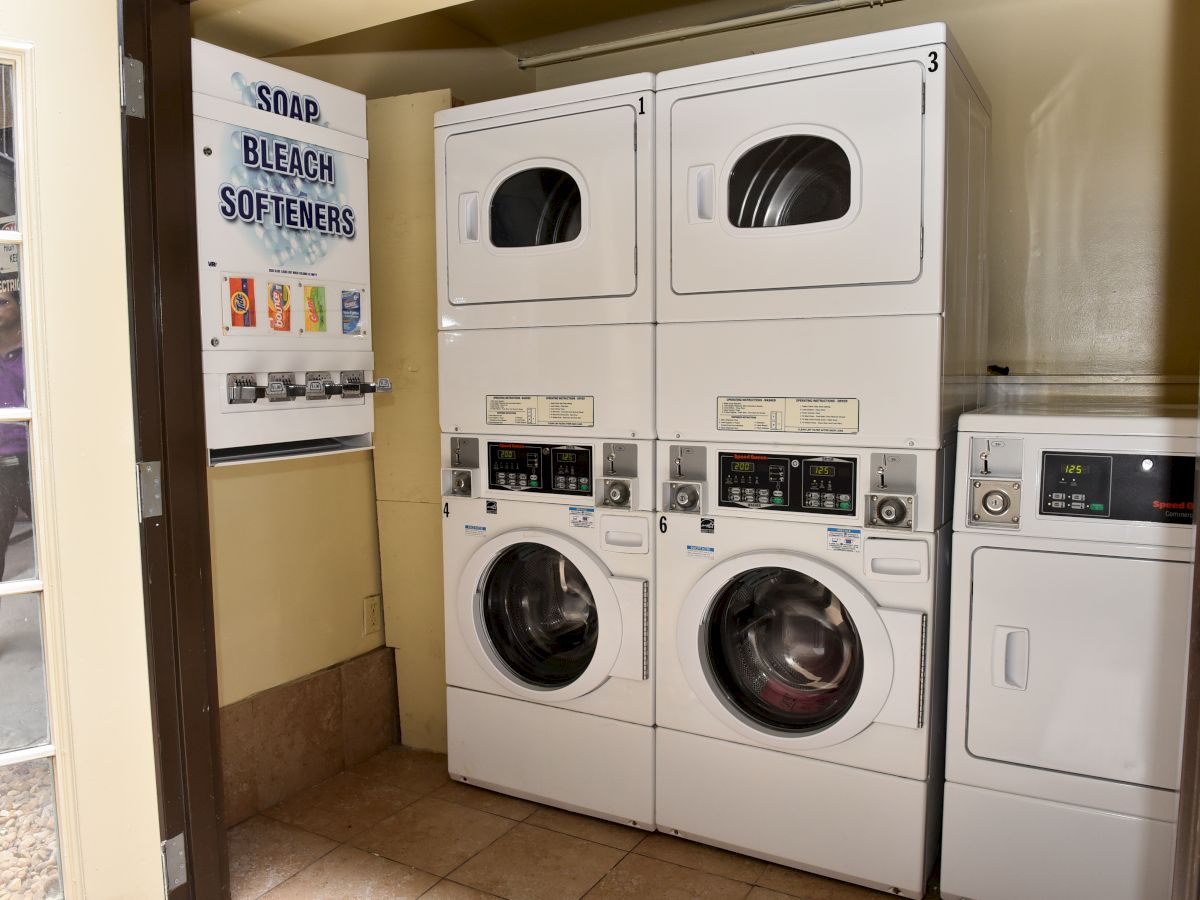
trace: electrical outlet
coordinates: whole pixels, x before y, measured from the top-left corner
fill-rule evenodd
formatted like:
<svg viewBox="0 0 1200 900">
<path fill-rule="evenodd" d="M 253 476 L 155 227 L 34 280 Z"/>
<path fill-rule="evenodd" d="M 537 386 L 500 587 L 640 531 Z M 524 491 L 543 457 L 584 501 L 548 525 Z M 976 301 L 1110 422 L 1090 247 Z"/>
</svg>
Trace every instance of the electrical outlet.
<svg viewBox="0 0 1200 900">
<path fill-rule="evenodd" d="M 381 595 L 374 595 L 363 598 L 363 635 L 365 636 L 379 632 L 382 626 Z"/>
</svg>

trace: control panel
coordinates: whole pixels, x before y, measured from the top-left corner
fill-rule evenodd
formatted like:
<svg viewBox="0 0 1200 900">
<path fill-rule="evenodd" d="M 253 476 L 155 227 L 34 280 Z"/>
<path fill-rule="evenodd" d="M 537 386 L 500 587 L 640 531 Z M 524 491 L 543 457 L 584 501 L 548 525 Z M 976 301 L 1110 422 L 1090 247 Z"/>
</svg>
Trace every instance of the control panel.
<svg viewBox="0 0 1200 900">
<path fill-rule="evenodd" d="M 851 459 L 808 456 L 743 453 L 719 453 L 719 505 L 756 509 L 768 509 L 829 515 L 854 516 L 856 511 L 856 461 Z"/>
<path fill-rule="evenodd" d="M 1190 525 L 1193 521 L 1195 462 L 1194 457 L 1136 454 L 1099 454 L 1056 452 L 1043 452 L 1040 511 L 1044 515 Z"/>
<path fill-rule="evenodd" d="M 592 492 L 592 449 L 588 447 L 540 444 L 488 442 L 488 486 L 493 489 L 535 492 L 576 496 L 590 496 Z"/>
</svg>

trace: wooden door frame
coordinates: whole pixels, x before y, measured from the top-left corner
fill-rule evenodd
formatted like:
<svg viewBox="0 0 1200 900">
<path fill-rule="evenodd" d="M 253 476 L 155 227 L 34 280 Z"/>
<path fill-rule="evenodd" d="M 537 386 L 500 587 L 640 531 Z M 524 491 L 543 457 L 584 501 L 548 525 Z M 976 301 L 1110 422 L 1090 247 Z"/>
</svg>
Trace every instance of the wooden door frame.
<svg viewBox="0 0 1200 900">
<path fill-rule="evenodd" d="M 171 899 L 228 897 L 229 889 L 220 758 L 219 719 L 207 491 L 207 465 L 202 380 L 192 124 L 190 14 L 185 0 L 119 0 L 123 57 L 142 61 L 144 76 L 145 117 L 124 116 L 126 225 L 133 359 L 135 421 L 139 462 L 161 462 L 162 513 L 142 522 L 143 570 L 163 841 L 183 834 L 188 880 L 168 894 Z M 126 109 L 134 88 L 126 86 Z"/>
</svg>

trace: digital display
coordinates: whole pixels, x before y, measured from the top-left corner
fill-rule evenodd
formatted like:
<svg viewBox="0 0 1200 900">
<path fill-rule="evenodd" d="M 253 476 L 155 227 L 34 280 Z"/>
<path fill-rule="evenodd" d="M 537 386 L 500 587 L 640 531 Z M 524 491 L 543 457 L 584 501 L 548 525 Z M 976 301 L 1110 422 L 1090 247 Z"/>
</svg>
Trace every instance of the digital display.
<svg viewBox="0 0 1200 900">
<path fill-rule="evenodd" d="M 832 477 L 836 475 L 836 470 L 834 466 L 826 465 L 810 465 L 808 469 L 809 475 L 815 477 Z"/>
<path fill-rule="evenodd" d="M 573 463 L 577 461 L 577 454 L 572 452 L 561 452 L 557 455 L 559 462 L 568 462 Z"/>
<path fill-rule="evenodd" d="M 516 450 L 508 450 L 500 449 L 498 452 L 498 458 L 506 460 L 516 460 Z"/>
<path fill-rule="evenodd" d="M 755 471 L 755 466 L 753 462 L 739 462 L 735 461 L 730 464 L 731 471 L 735 472 L 752 473 Z"/>
<path fill-rule="evenodd" d="M 1088 475 L 1090 472 L 1090 466 L 1085 465 L 1078 463 L 1064 463 L 1060 468 L 1060 473 L 1064 475 Z"/>
</svg>

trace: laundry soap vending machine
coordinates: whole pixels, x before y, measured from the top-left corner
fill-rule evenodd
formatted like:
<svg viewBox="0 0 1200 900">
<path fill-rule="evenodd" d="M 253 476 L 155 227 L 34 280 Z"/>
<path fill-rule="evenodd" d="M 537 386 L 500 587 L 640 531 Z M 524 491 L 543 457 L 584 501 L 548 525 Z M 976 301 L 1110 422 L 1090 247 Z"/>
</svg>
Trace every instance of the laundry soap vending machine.
<svg viewBox="0 0 1200 900">
<path fill-rule="evenodd" d="M 193 97 L 198 245 L 206 425 L 210 463 L 215 464 L 365 448 L 371 445 L 374 393 L 391 390 L 389 381 L 374 374 L 368 239 L 366 110 L 364 96 L 203 42 L 193 41 Z"/>
</svg>

